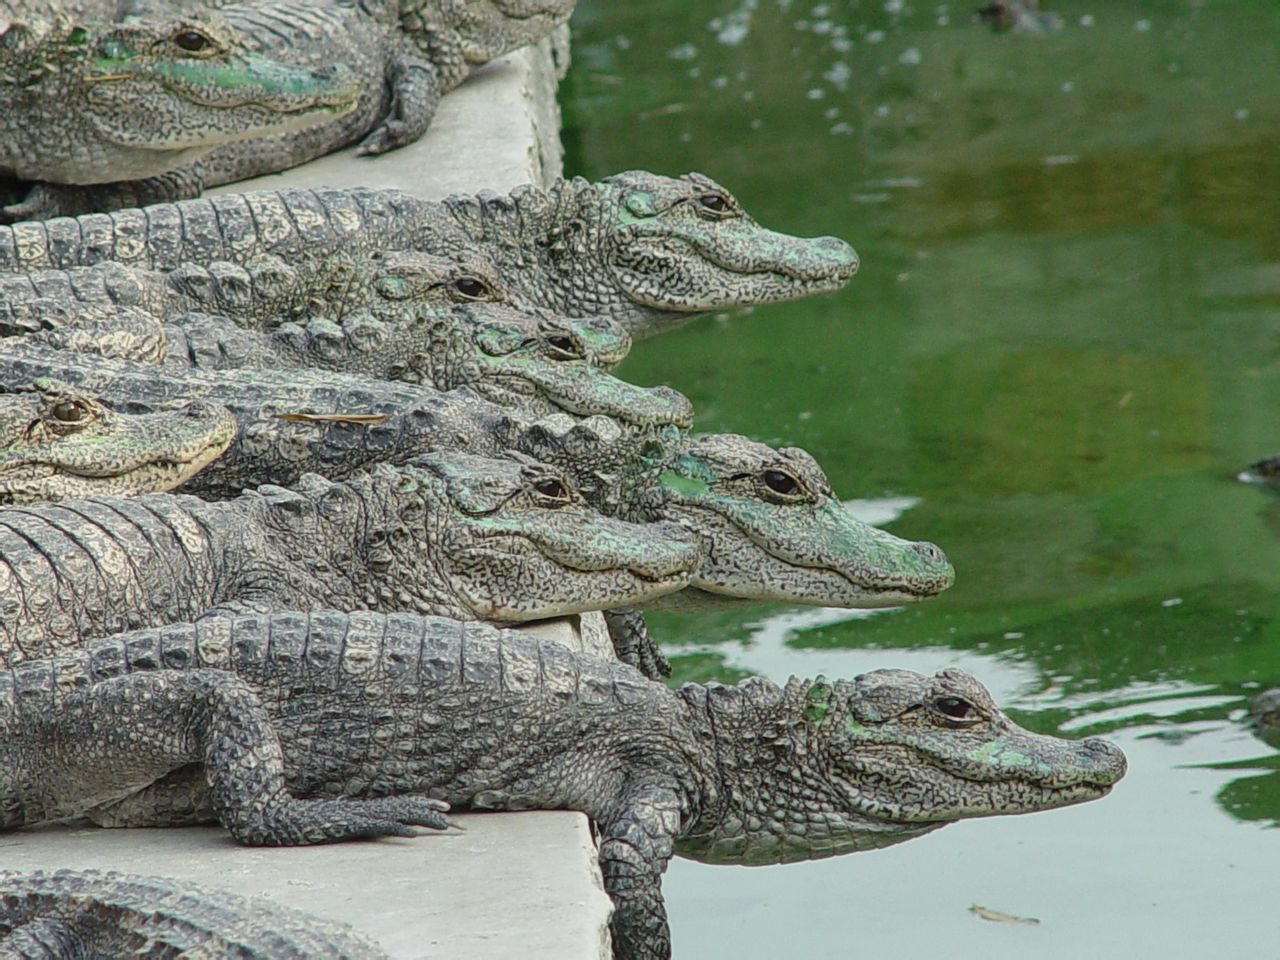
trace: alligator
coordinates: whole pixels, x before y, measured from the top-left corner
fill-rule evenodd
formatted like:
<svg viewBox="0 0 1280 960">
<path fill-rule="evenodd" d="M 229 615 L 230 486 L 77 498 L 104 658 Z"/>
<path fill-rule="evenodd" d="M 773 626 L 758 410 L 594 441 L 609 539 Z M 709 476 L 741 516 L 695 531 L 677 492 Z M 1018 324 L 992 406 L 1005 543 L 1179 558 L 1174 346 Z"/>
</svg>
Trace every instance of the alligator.
<svg viewBox="0 0 1280 960">
<path fill-rule="evenodd" d="M 672 430 L 637 436 L 601 429 L 598 421 L 576 424 L 561 416 L 517 426 L 506 441 L 515 448 L 567 471 L 592 505 L 608 515 L 638 522 L 664 521 L 678 524 L 705 544 L 706 557 L 685 589 L 645 605 L 649 609 L 689 611 L 753 602 L 779 602 L 854 608 L 895 606 L 935 596 L 952 585 L 955 571 L 943 553 L 933 543 L 905 541 L 855 519 L 838 500 L 819 464 L 800 448 L 775 449 L 739 435 L 723 434 L 686 438 Z M 669 675 L 670 667 L 637 611 L 608 611 L 605 615 L 617 657 L 655 679 Z"/>
<path fill-rule="evenodd" d="M 629 960 L 671 956 L 660 879 L 672 853 L 707 862 L 759 865 L 821 858 L 898 844 L 964 818 L 1025 813 L 1101 798 L 1126 772 L 1123 752 L 1104 740 L 1068 741 L 1023 730 L 1006 717 L 975 678 L 954 669 L 933 676 L 883 669 L 846 681 L 749 679 L 735 686 L 687 684 L 672 692 L 628 667 L 575 654 L 559 644 L 488 627 L 434 618 L 312 611 L 210 618 L 112 637 L 56 659 L 27 663 L 0 677 L 0 826 L 11 828 L 77 814 L 114 827 L 219 822 L 243 845 L 293 845 L 414 832 L 414 826 L 448 827 L 442 808 L 485 810 L 571 809 L 591 816 L 600 831 L 599 864 L 616 909 L 611 922 L 615 956 Z"/>
<path fill-rule="evenodd" d="M 62 18 L 51 25 L 10 24 L 0 37 L 0 176 L 65 184 L 99 184 L 109 181 L 157 178 L 156 187 L 171 181 L 172 171 L 217 146 L 272 133 L 296 132 L 353 111 L 359 91 L 356 76 L 342 63 L 300 65 L 249 51 L 229 23 L 214 13 L 95 27 Z M 37 188 L 24 201 L 4 208 L 8 221 L 60 212 L 56 188 Z M 164 198 L 164 192 L 120 190 L 117 202 Z"/>
<path fill-rule="evenodd" d="M 227 448 L 235 433 L 235 420 L 227 410 L 199 401 L 174 409 L 133 416 L 115 411 L 82 392 L 52 379 L 38 379 L 30 386 L 0 393 L 0 505 L 99 495 L 130 495 L 171 490 L 193 476 Z"/>
<path fill-rule="evenodd" d="M 185 268 L 166 275 L 112 264 L 0 277 L 0 337 L 23 337 L 74 351 L 202 369 L 305 366 L 419 383 L 441 389 L 470 385 L 497 402 L 525 402 L 530 391 L 571 412 L 610 414 L 631 422 L 654 414 L 652 408 L 630 388 L 598 372 L 617 365 L 630 349 L 630 338 L 618 324 L 604 317 L 558 318 L 536 308 L 516 309 L 501 302 L 500 287 L 470 264 L 426 254 L 393 251 L 357 262 L 345 257 L 300 271 L 263 265 L 252 273 L 232 264 Z M 182 308 L 207 305 L 225 315 L 181 313 L 164 323 L 157 319 Z M 692 412 L 683 401 L 669 422 L 692 420 Z"/>
<path fill-rule="evenodd" d="M 321 470 L 335 480 L 377 461 L 403 462 L 430 449 L 451 449 L 492 457 L 511 449 L 565 471 L 595 509 L 632 523 L 671 522 L 704 543 L 706 558 L 674 605 L 678 610 L 754 600 L 854 607 L 895 605 L 935 595 L 950 586 L 955 573 L 934 544 L 905 541 L 857 521 L 841 507 L 820 468 L 806 452 L 792 448 L 779 451 L 740 436 L 718 435 L 687 439 L 676 429 L 641 430 L 607 417 L 527 416 L 460 391 L 431 396 L 414 387 L 300 370 L 288 380 L 266 381 L 252 369 L 168 379 L 143 366 L 90 361 L 45 350 L 38 363 L 23 359 L 36 352 L 28 345 L 0 364 L 0 378 L 27 379 L 56 368 L 82 386 L 130 409 L 159 409 L 170 399 L 198 397 L 227 405 L 241 422 L 240 436 L 226 454 L 185 485 L 185 491 L 224 498 L 251 484 L 294 482 L 306 469 Z M 620 611 L 608 617 L 617 655 L 655 678 L 667 674 L 668 666 L 637 613 Z M 382 425 L 340 415 L 343 410 L 388 418 Z M 282 421 L 277 415 L 291 411 L 311 415 Z"/>
<path fill-rule="evenodd" d="M 460 365 L 457 376 L 470 375 L 472 386 L 444 391 L 413 384 L 300 368 L 276 371 L 269 376 L 255 368 L 208 371 L 178 370 L 68 353 L 39 344 L 10 341 L 0 362 L 0 388 L 19 386 L 41 377 L 58 377 L 123 412 L 143 413 L 198 399 L 230 409 L 240 428 L 228 451 L 185 484 L 184 491 L 209 496 L 235 495 L 242 487 L 268 483 L 290 484 L 306 471 L 318 471 L 336 480 L 379 461 L 402 463 L 424 452 L 446 449 L 498 457 L 511 445 L 509 440 L 549 410 L 610 413 L 617 418 L 611 432 L 637 436 L 664 424 L 686 424 L 692 412 L 686 398 L 667 387 L 637 388 L 579 361 L 555 360 L 543 353 L 544 340 L 529 349 L 505 347 L 510 353 L 483 358 L 468 370 Z M 486 399 L 486 394 L 500 399 L 519 398 L 520 410 Z"/>
<path fill-rule="evenodd" d="M 347 90 L 359 90 L 358 103 L 348 98 L 348 109 L 297 130 L 267 131 L 251 141 L 225 143 L 149 181 L 132 174 L 118 178 L 130 181 L 90 190 L 45 189 L 40 196 L 39 218 L 196 197 L 204 188 L 290 168 L 356 142 L 358 155 L 377 155 L 418 140 L 427 130 L 443 95 L 463 81 L 475 67 L 512 50 L 538 41 L 567 20 L 577 0 L 358 0 L 276 0 L 272 2 L 220 6 L 220 12 L 240 40 L 260 58 L 278 59 L 301 69 L 332 70 L 335 63 L 350 67 Z M 165 143 L 174 133 L 165 127 L 151 132 L 155 143 Z M 135 29 L 157 30 L 149 20 Z"/>
<path fill-rule="evenodd" d="M 0 955 L 16 958 L 95 958 L 99 960 L 132 960 L 139 957 L 234 957 L 243 960 L 281 960 L 304 957 L 323 957 L 332 960 L 389 960 L 388 955 L 366 937 L 344 924 L 309 915 L 262 898 L 248 899 L 217 888 L 174 879 L 106 871 L 66 870 L 29 872 L 0 871 Z"/>
<path fill-rule="evenodd" d="M 589 507 L 562 473 L 526 458 L 494 459 L 451 453 L 427 455 L 399 468 L 381 464 L 339 483 L 308 473 L 290 488 L 266 484 L 228 501 L 212 502 L 181 494 L 152 494 L 130 498 L 98 497 L 0 510 L 0 665 L 41 657 L 117 631 L 195 618 L 214 610 L 269 610 L 320 605 L 520 622 L 638 603 L 685 586 L 703 548 L 671 524 L 633 524 L 601 516 Z"/>
<path fill-rule="evenodd" d="M 363 256 L 374 250 L 414 250 L 440 254 L 469 249 L 492 259 L 514 300 L 566 316 L 603 315 L 622 323 L 635 339 L 655 335 L 709 311 L 795 299 L 840 289 L 859 264 L 853 249 L 837 238 L 802 239 L 766 230 L 755 223 L 725 189 L 698 173 L 674 179 L 640 171 L 630 171 L 593 183 L 579 179 L 558 181 L 546 189 L 525 184 L 504 197 L 488 192 L 427 202 L 395 190 L 339 189 L 267 191 L 211 197 L 121 211 L 0 227 L 0 270 L 27 271 L 88 265 L 108 260 L 151 269 L 172 270 L 182 263 L 246 262 L 272 255 L 288 261 L 345 253 Z"/>
</svg>

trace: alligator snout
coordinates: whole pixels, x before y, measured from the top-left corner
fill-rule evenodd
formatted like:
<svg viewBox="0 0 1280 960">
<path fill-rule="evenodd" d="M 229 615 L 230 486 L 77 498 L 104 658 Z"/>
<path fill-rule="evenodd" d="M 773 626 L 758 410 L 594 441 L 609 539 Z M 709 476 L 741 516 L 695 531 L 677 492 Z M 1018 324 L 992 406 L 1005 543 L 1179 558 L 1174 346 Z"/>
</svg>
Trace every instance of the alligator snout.
<svg viewBox="0 0 1280 960">
<path fill-rule="evenodd" d="M 670 523 L 646 524 L 656 535 L 651 546 L 640 557 L 628 563 L 628 570 L 640 579 L 657 580 L 693 572 L 703 560 L 703 549 L 700 543 L 694 539 L 679 525 Z"/>
<path fill-rule="evenodd" d="M 1099 785 L 1108 786 L 1120 780 L 1127 771 L 1127 759 L 1123 751 L 1108 741 L 1100 738 L 1088 738 L 1078 743 L 1083 759 L 1083 765 L 1091 781 Z"/>
<path fill-rule="evenodd" d="M 846 242 L 837 237 L 826 236 L 813 239 L 812 243 L 816 254 L 826 260 L 830 268 L 836 275 L 845 279 L 853 276 L 857 271 L 860 265 L 860 258 L 854 249 Z"/>
</svg>

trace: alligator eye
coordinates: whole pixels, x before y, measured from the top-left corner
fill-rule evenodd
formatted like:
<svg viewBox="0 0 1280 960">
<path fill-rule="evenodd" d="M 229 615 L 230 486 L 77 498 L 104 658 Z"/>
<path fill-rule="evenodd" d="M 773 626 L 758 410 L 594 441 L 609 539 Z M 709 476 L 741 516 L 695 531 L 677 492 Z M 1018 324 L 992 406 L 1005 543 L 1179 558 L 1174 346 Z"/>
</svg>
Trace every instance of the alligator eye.
<svg viewBox="0 0 1280 960">
<path fill-rule="evenodd" d="M 534 481 L 532 487 L 539 495 L 558 502 L 567 503 L 572 500 L 572 495 L 566 484 L 557 477 L 544 477 Z"/>
<path fill-rule="evenodd" d="M 463 297 L 473 300 L 482 300 L 491 298 L 492 294 L 488 284 L 478 278 L 470 276 L 456 278 L 453 284 L 454 289 Z"/>
<path fill-rule="evenodd" d="M 777 470 L 767 470 L 760 476 L 764 483 L 770 490 L 782 496 L 795 497 L 802 495 L 802 489 L 798 481 L 791 474 Z"/>
<path fill-rule="evenodd" d="M 948 718 L 959 720 L 971 720 L 976 719 L 976 712 L 973 706 L 967 701 L 958 697 L 939 697 L 933 703 L 934 708 Z"/>
<path fill-rule="evenodd" d="M 544 337 L 544 341 L 552 358 L 564 360 L 581 359 L 584 355 L 582 345 L 574 338 L 565 334 L 552 334 Z"/>
<path fill-rule="evenodd" d="M 212 41 L 205 35 L 195 30 L 186 30 L 175 34 L 172 38 L 173 43 L 181 49 L 189 52 L 196 53 L 205 51 L 212 46 Z"/>
<path fill-rule="evenodd" d="M 702 208 L 718 214 L 728 213 L 730 209 L 729 203 L 724 196 L 717 194 L 705 194 L 697 198 L 698 202 Z"/>
<path fill-rule="evenodd" d="M 77 423 L 88 416 L 88 410 L 85 405 L 77 401 L 62 401 L 53 405 L 50 411 L 54 419 L 66 423 Z"/>
</svg>

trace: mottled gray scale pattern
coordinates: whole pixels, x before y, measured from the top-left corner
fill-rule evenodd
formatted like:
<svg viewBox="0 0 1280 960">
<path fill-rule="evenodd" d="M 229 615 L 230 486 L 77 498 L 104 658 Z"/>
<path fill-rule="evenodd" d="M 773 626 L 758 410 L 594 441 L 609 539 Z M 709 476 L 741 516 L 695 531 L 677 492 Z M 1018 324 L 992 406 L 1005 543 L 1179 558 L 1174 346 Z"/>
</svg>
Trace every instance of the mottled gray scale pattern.
<svg viewBox="0 0 1280 960">
<path fill-rule="evenodd" d="M 263 192 L 151 207 L 102 217 L 19 225 L 0 230 L 0 268 L 31 269 L 93 263 L 112 258 L 140 266 L 171 270 L 183 261 L 203 265 L 215 260 L 249 260 L 274 254 L 287 260 L 345 252 L 363 256 L 380 247 L 443 254 L 464 250 L 489 258 L 508 285 L 512 299 L 569 316 L 603 315 L 621 322 L 634 338 L 656 334 L 707 311 L 800 298 L 839 289 L 857 269 L 857 256 L 845 242 L 829 237 L 804 239 L 771 232 L 752 221 L 723 188 L 697 173 L 676 179 L 631 170 L 597 183 L 558 181 L 546 189 L 524 186 L 503 197 L 489 192 L 431 203 L 395 191 L 339 190 Z"/>
<path fill-rule="evenodd" d="M 448 826 L 441 809 L 581 809 L 599 826 L 601 870 L 616 907 L 612 925 L 616 956 L 657 960 L 671 955 L 659 880 L 673 852 L 725 863 L 762 863 L 829 856 L 902 842 L 964 817 L 1028 812 L 1098 798 L 1125 773 L 1124 756 L 1101 739 L 1071 742 L 1022 730 L 1008 720 L 974 679 L 955 670 L 928 677 L 904 671 L 879 671 L 847 681 L 792 680 L 785 689 L 757 678 L 732 687 L 687 684 L 674 693 L 625 666 L 575 655 L 559 644 L 442 619 L 313 611 L 174 624 L 105 640 L 59 659 L 28 663 L 0 676 L 0 813 L 9 827 L 77 811 L 115 825 L 150 825 L 216 818 L 243 844 L 294 844 L 409 832 L 413 825 Z M 77 743 L 51 776 L 50 744 Z"/>
<path fill-rule="evenodd" d="M 246 898 L 221 889 L 181 880 L 108 871 L 65 870 L 0 873 L 0 952 L 18 958 L 55 957 L 92 957 L 98 960 L 196 955 L 244 960 L 296 960 L 300 957 L 322 957 L 334 960 L 387 960 L 387 954 L 368 938 L 344 924 L 310 915 L 262 898 Z"/>
<path fill-rule="evenodd" d="M 348 610 L 401 611 L 520 622 L 645 601 L 683 587 L 701 558 L 701 548 L 675 527 L 632 524 L 602 517 L 587 506 L 560 473 L 537 463 L 451 454 L 430 456 L 398 469 L 383 464 L 339 484 L 308 473 L 292 488 L 264 485 L 227 502 L 213 503 L 189 496 L 156 494 L 127 499 L 103 497 L 0 511 L 0 663 L 12 664 L 73 648 L 86 639 L 143 626 L 196 618 L 212 608 L 289 609 L 325 604 Z"/>
</svg>

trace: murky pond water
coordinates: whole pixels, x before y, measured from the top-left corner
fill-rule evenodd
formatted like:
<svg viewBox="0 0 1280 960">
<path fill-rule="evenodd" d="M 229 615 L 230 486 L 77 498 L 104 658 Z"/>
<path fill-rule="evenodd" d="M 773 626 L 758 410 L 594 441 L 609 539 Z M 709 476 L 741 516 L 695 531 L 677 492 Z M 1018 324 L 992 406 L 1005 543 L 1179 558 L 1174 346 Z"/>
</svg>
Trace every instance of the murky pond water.
<svg viewBox="0 0 1280 960">
<path fill-rule="evenodd" d="M 1033 816 L 974 821 L 883 851 L 785 867 L 737 869 L 676 862 L 665 881 L 678 955 L 692 957 L 1244 957 L 1280 956 L 1280 756 L 1240 721 L 1248 694 L 1280 683 L 1280 498 L 1231 479 L 1241 466 L 1280 447 L 1280 3 L 1189 0 L 1099 4 L 1046 0 L 1059 22 L 1044 34 L 994 33 L 971 20 L 972 3 L 757 0 L 582 0 L 575 18 L 575 64 L 562 91 L 570 172 L 594 178 L 626 168 L 706 172 L 731 189 L 760 222 L 779 230 L 844 236 L 863 256 L 862 271 L 840 295 L 700 322 L 638 347 L 621 372 L 640 383 L 670 382 L 696 402 L 699 428 L 806 447 L 825 467 L 836 490 L 897 533 L 940 543 L 959 571 L 956 587 L 931 604 L 871 614 L 797 608 L 752 608 L 729 614 L 653 618 L 682 679 L 851 674 L 886 665 L 927 671 L 956 664 L 978 675 L 1017 720 L 1038 731 L 1108 735 L 1128 752 L 1132 772 L 1104 801 Z M 1041 921 L 1031 926 L 982 921 L 973 905 Z"/>
</svg>

